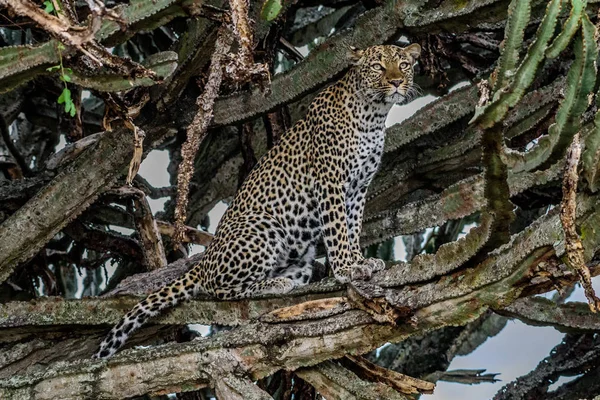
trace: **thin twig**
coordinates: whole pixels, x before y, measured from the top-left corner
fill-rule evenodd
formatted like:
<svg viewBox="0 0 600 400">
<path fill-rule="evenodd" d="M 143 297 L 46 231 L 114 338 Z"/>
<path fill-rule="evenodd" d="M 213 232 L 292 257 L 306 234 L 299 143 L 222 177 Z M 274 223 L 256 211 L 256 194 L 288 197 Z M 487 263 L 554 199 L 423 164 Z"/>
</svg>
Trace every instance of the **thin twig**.
<svg viewBox="0 0 600 400">
<path fill-rule="evenodd" d="M 578 181 L 578 166 L 582 149 L 579 132 L 575 136 L 569 150 L 563 180 L 563 198 L 561 204 L 560 216 L 565 238 L 565 249 L 566 253 L 564 259 L 565 263 L 577 273 L 580 282 L 584 290 L 591 312 L 597 312 L 600 308 L 600 300 L 596 295 L 591 283 L 591 276 L 589 268 L 586 266 L 583 246 L 579 235 L 576 230 L 575 224 L 576 216 L 576 196 Z"/>
</svg>

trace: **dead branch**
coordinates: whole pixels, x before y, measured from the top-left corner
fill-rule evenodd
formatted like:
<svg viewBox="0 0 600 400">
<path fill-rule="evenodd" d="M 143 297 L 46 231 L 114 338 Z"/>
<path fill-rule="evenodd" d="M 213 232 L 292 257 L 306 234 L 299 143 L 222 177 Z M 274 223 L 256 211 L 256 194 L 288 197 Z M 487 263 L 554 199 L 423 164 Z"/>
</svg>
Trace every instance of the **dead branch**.
<svg viewBox="0 0 600 400">
<path fill-rule="evenodd" d="M 513 318 L 517 318 L 528 324 L 536 326 L 552 326 L 556 329 L 562 332 L 581 332 L 596 331 L 600 330 L 600 322 L 595 314 L 589 310 L 585 303 L 574 302 L 558 305 L 551 300 L 539 297 L 530 297 L 517 300 L 510 305 L 494 311 Z"/>
<path fill-rule="evenodd" d="M 77 220 L 65 227 L 64 232 L 76 241 L 84 243 L 89 248 L 101 252 L 110 251 L 121 256 L 130 258 L 139 261 L 143 261 L 143 252 L 138 242 L 126 236 L 89 227 Z"/>
<path fill-rule="evenodd" d="M 185 243 L 191 243 L 200 245 L 204 246 L 208 246 L 213 239 L 213 235 L 207 232 L 199 230 L 195 228 L 186 225 L 184 228 L 182 242 Z M 173 237 L 175 234 L 175 227 L 174 225 L 164 221 L 156 221 L 159 233 L 168 236 Z"/>
<path fill-rule="evenodd" d="M 17 164 L 21 171 L 24 176 L 31 176 L 32 172 L 23 156 L 16 147 L 11 138 L 10 135 L 9 125 L 6 122 L 3 116 L 0 113 L 0 134 L 5 144 L 11 155 Z"/>
<path fill-rule="evenodd" d="M 413 378 L 403 374 L 383 368 L 370 362 L 363 357 L 348 355 L 345 357 L 352 363 L 344 363 L 344 365 L 361 377 L 384 383 L 398 391 L 405 394 L 415 394 L 419 393 L 432 394 L 436 384 Z"/>
<path fill-rule="evenodd" d="M 390 387 L 379 383 L 374 383 L 361 379 L 354 373 L 333 361 L 328 361 L 311 368 L 305 368 L 297 370 L 296 374 L 303 379 L 311 384 L 320 394 L 326 398 L 337 399 L 360 400 L 366 400 L 382 398 L 393 400 L 408 400 L 411 398 L 401 393 L 394 390 Z"/>
<path fill-rule="evenodd" d="M 0 241 L 0 282 L 6 280 L 19 263 L 33 256 L 38 249 L 46 243 L 59 231 L 88 207 L 102 191 L 111 186 L 115 179 L 121 175 L 122 170 L 126 165 L 131 153 L 131 139 L 125 130 L 117 130 L 104 133 L 98 142 L 84 150 L 79 157 L 63 169 L 63 173 L 56 178 L 36 195 L 34 199 L 23 206 L 0 225 L 0 236 L 4 239 Z M 32 229 L 31 218 L 36 220 L 35 229 Z"/>
<path fill-rule="evenodd" d="M 157 225 L 157 221 L 155 220 L 145 195 L 141 190 L 135 189 L 131 189 L 134 193 L 133 199 L 135 207 L 135 220 L 136 226 L 141 242 L 146 264 L 149 270 L 160 268 L 168 264 L 165 253 L 161 236 Z"/>
<path fill-rule="evenodd" d="M 586 374 L 591 372 L 592 378 L 588 385 L 597 386 L 597 371 L 589 371 L 589 365 L 594 365 L 600 357 L 600 338 L 591 332 L 586 334 L 568 334 L 563 341 L 553 349 L 548 357 L 541 361 L 533 371 L 507 384 L 494 396 L 493 400 L 510 400 L 541 399 L 553 398 L 547 388 L 561 376 L 570 376 L 582 374 L 584 379 Z M 574 390 L 567 395 L 572 398 L 580 398 Z"/>
<path fill-rule="evenodd" d="M 178 170 L 178 180 L 177 203 L 175 211 L 175 234 L 173 238 L 174 243 L 177 244 L 183 241 L 189 192 L 189 186 L 194 170 L 193 163 L 198 149 L 206 134 L 209 125 L 212 119 L 214 102 L 217 97 L 223 75 L 223 63 L 233 41 L 233 37 L 228 26 L 223 25 L 219 30 L 210 66 L 206 85 L 204 90 L 197 100 L 198 111 L 188 128 L 186 141 L 182 147 L 182 161 Z"/>
<path fill-rule="evenodd" d="M 227 73 L 237 82 L 247 82 L 257 76 L 259 81 L 263 86 L 265 81 L 269 82 L 269 76 L 268 65 L 264 64 L 255 64 L 253 57 L 253 36 L 248 19 L 248 0 L 230 0 L 232 27 L 240 46 L 238 55 L 231 56 L 226 66 Z"/>
<path fill-rule="evenodd" d="M 575 227 L 577 187 L 579 177 L 578 172 L 578 167 L 581 154 L 581 149 L 580 136 L 578 132 L 575 136 L 568 152 L 567 161 L 563 181 L 563 199 L 561 203 L 561 208 L 560 217 L 564 232 L 565 238 L 565 263 L 577 273 L 589 304 L 590 310 L 593 312 L 600 310 L 600 300 L 596 295 L 592 286 L 590 272 L 584 261 L 584 249 L 579 235 Z"/>
<path fill-rule="evenodd" d="M 493 383 L 499 381 L 496 377 L 499 374 L 491 373 L 485 374 L 486 369 L 468 370 L 460 369 L 462 370 L 441 371 L 430 375 L 428 378 L 435 378 L 435 380 L 473 385 L 487 382 Z"/>
</svg>

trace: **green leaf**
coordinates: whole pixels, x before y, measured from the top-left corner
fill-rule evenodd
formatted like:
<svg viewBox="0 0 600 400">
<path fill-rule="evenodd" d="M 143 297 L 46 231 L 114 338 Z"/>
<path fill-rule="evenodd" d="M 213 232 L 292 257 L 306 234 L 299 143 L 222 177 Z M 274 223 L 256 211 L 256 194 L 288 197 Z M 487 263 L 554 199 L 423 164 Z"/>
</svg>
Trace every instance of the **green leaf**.
<svg viewBox="0 0 600 400">
<path fill-rule="evenodd" d="M 64 88 L 62 92 L 57 101 L 58 103 L 59 104 L 71 102 L 71 93 L 69 89 L 68 88 Z"/>
<path fill-rule="evenodd" d="M 73 107 L 74 109 L 74 104 L 70 101 L 66 102 L 65 103 L 65 112 L 68 113 L 70 112 Z"/>
<path fill-rule="evenodd" d="M 65 50 L 65 46 L 61 43 L 58 43 L 57 46 L 58 50 L 63 51 L 61 50 Z"/>
<path fill-rule="evenodd" d="M 57 65 L 50 67 L 46 69 L 48 72 L 52 72 L 56 71 L 60 69 L 60 65 Z"/>
<path fill-rule="evenodd" d="M 60 80 L 64 82 L 71 82 L 71 77 L 69 75 L 65 74 L 64 74 L 60 76 Z"/>
<path fill-rule="evenodd" d="M 56 10 L 55 9 L 54 6 L 51 1 L 44 1 L 43 4 L 45 7 L 44 12 L 49 13 L 51 13 Z"/>
<path fill-rule="evenodd" d="M 272 21 L 278 17 L 280 13 L 283 8 L 282 0 L 266 0 L 263 5 L 261 12 L 261 18 L 267 21 Z"/>
<path fill-rule="evenodd" d="M 77 112 L 74 103 L 72 107 L 71 106 L 70 115 L 71 117 L 75 117 L 75 116 Z"/>
</svg>

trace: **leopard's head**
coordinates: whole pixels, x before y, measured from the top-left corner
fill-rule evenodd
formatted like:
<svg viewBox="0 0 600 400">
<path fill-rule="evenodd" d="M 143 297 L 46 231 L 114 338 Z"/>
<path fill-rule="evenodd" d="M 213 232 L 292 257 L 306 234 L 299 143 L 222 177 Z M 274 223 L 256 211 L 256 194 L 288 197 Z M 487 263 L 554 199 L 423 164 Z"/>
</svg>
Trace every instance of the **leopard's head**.
<svg viewBox="0 0 600 400">
<path fill-rule="evenodd" d="M 414 66 L 421 52 L 420 44 L 412 44 L 404 48 L 392 45 L 382 45 L 370 47 L 364 50 L 350 49 L 349 56 L 353 63 L 359 85 L 359 89 L 369 100 L 390 103 L 403 103 L 411 99 L 416 91 L 413 84 Z"/>
</svg>

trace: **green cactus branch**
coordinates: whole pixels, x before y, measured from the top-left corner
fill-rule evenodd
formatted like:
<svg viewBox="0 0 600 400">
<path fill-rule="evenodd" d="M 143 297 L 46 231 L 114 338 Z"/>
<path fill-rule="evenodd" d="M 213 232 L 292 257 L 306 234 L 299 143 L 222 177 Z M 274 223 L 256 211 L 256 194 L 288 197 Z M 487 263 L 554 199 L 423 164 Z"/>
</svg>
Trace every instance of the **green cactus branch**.
<svg viewBox="0 0 600 400">
<path fill-rule="evenodd" d="M 132 79 L 127 79 L 120 75 L 107 73 L 105 74 L 99 73 L 92 76 L 86 76 L 81 74 L 74 70 L 72 74 L 72 82 L 83 87 L 106 92 L 112 92 L 128 90 L 135 87 L 154 86 L 157 81 L 148 77 L 144 77 Z M 176 69 L 178 60 L 177 53 L 169 51 L 153 54 L 142 63 L 145 67 L 154 72 L 159 79 L 164 79 L 170 76 Z"/>
<path fill-rule="evenodd" d="M 587 14 L 584 14 L 581 23 L 581 41 L 583 60 L 580 82 L 576 86 L 579 90 L 573 107 L 566 119 L 560 134 L 559 139 L 550 158 L 545 164 L 551 163 L 555 160 L 562 157 L 571 143 L 574 135 L 581 129 L 581 116 L 588 107 L 589 96 L 595 88 L 597 71 L 598 48 L 596 40 L 597 30 L 590 20 Z M 562 121 L 562 116 L 559 109 L 556 117 L 558 122 Z M 578 41 L 575 44 L 576 58 L 578 51 Z M 560 129 L 551 127 L 549 129 L 550 136 L 553 132 L 553 129 Z"/>
<path fill-rule="evenodd" d="M 545 14 L 536 34 L 535 41 L 528 50 L 526 56 L 515 72 L 514 69 L 521 45 L 524 30 L 516 33 L 509 32 L 508 28 L 515 29 L 516 24 L 521 24 L 520 19 L 513 24 L 514 14 L 509 20 L 506 34 L 516 36 L 516 38 L 510 37 L 509 43 L 511 47 L 514 41 L 518 41 L 518 48 L 514 49 L 505 44 L 505 49 L 500 61 L 497 70 L 493 73 L 497 76 L 496 84 L 501 86 L 495 88 L 492 102 L 483 107 L 479 107 L 473 119 L 477 123 L 484 128 L 489 128 L 503 119 L 509 109 L 515 106 L 521 99 L 533 82 L 541 62 L 543 61 L 548 43 L 554 35 L 556 25 L 561 9 L 561 3 L 565 0 L 552 0 L 548 4 Z M 515 56 L 511 55 L 510 51 L 516 51 Z M 499 77 L 503 77 L 501 82 Z"/>
<path fill-rule="evenodd" d="M 435 132 L 472 113 L 477 102 L 477 88 L 473 85 L 468 85 L 438 99 L 428 104 L 406 120 L 399 124 L 395 124 L 387 129 L 386 134 L 384 152 L 392 152 L 420 137 Z"/>
<path fill-rule="evenodd" d="M 578 31 L 581 24 L 581 18 L 584 13 L 587 2 L 586 0 L 571 0 L 571 10 L 568 19 L 566 20 L 560 33 L 551 44 L 547 50 L 546 55 L 549 58 L 556 58 L 569 44 L 577 31 Z"/>
<path fill-rule="evenodd" d="M 26 70 L 44 64 L 46 65 L 58 63 L 59 60 L 56 46 L 56 42 L 52 41 L 37 45 L 10 46 L 0 48 L 0 80 L 15 74 L 24 72 Z"/>
<path fill-rule="evenodd" d="M 477 168 L 479 145 L 483 132 L 478 126 L 469 125 L 457 140 L 445 139 L 442 146 L 435 146 L 431 149 L 423 151 L 414 160 L 409 158 L 405 162 L 403 155 L 416 153 L 410 149 L 410 143 L 419 138 L 426 140 L 426 135 L 446 137 L 445 129 L 452 123 L 471 114 L 475 108 L 476 95 L 474 86 L 468 86 L 460 89 L 438 99 L 418 111 L 411 117 L 401 123 L 389 127 L 386 134 L 385 156 L 382 162 L 381 171 L 375 178 L 370 187 L 368 195 L 369 209 L 383 210 L 390 206 L 385 200 L 390 197 L 390 193 L 395 193 L 394 198 L 406 187 L 406 181 L 417 171 L 422 174 L 429 170 L 435 170 L 443 165 L 446 160 L 451 160 L 450 165 L 465 164 L 461 159 L 469 152 L 475 153 L 468 158 L 472 161 L 472 167 Z M 528 130 L 529 125 L 521 123 L 547 106 L 554 107 L 564 87 L 564 79 L 559 78 L 551 84 L 526 94 L 518 107 L 511 110 L 505 119 L 504 127 L 512 131 L 512 137 L 517 137 Z"/>
<path fill-rule="evenodd" d="M 581 124 L 580 119 L 588 104 L 588 96 L 593 90 L 595 84 L 596 68 L 596 62 L 598 50 L 593 38 L 595 29 L 586 14 L 582 21 L 582 32 L 575 40 L 575 60 L 568 72 L 565 94 L 556 114 L 556 121 L 548 130 L 548 135 L 541 137 L 535 146 L 525 153 L 507 149 L 502 159 L 511 167 L 514 172 L 529 170 L 552 163 L 563 156 L 573 137 L 579 131 Z"/>
<path fill-rule="evenodd" d="M 130 0 L 129 4 L 116 6 L 113 10 L 123 20 L 126 25 L 131 25 L 141 21 L 154 15 L 177 1 L 175 0 L 155 0 L 151 1 L 139 0 Z M 96 33 L 95 37 L 98 41 L 102 41 L 108 38 L 113 34 L 121 30 L 121 28 L 118 22 L 111 20 L 104 20 L 100 28 Z"/>
<path fill-rule="evenodd" d="M 448 187 L 442 193 L 430 196 L 424 200 L 390 208 L 384 212 L 376 213 L 370 213 L 371 204 L 377 201 L 377 196 L 368 203 L 361 237 L 361 245 L 367 246 L 383 242 L 399 235 L 407 235 L 428 228 L 442 225 L 449 220 L 454 220 L 466 217 L 484 209 L 486 202 L 484 196 L 484 178 L 482 173 L 465 179 Z M 508 184 L 511 197 L 537 186 L 542 186 L 559 179 L 564 165 L 564 161 L 560 161 L 544 171 L 508 173 Z"/>
<path fill-rule="evenodd" d="M 494 221 L 491 228 L 492 232 L 486 246 L 480 251 L 487 252 L 503 244 L 508 242 L 510 237 L 510 225 L 514 218 L 514 206 L 510 200 L 510 192 L 508 184 L 508 169 L 506 165 L 502 160 L 501 155 L 504 149 L 504 138 L 502 129 L 498 124 L 494 127 L 484 130 L 481 141 L 482 149 L 482 162 L 484 169 L 484 196 L 486 200 L 486 206 L 485 210 L 493 214 Z"/>
<path fill-rule="evenodd" d="M 525 30 L 529 21 L 531 10 L 531 0 L 512 0 L 509 6 L 508 13 L 508 18 L 505 31 L 504 46 L 500 57 L 498 61 L 498 65 L 491 80 L 493 93 L 497 93 L 501 88 L 505 87 L 510 78 L 513 74 L 518 62 L 523 41 Z"/>
<path fill-rule="evenodd" d="M 501 309 L 495 310 L 501 314 L 509 317 L 516 318 L 528 324 L 535 326 L 551 326 L 561 332 L 569 333 L 590 331 L 593 332 L 600 330 L 600 321 L 595 314 L 591 313 L 587 304 L 579 302 L 570 302 L 566 304 L 558 305 L 552 300 L 540 297 L 531 297 L 518 299 L 510 305 Z"/>
<path fill-rule="evenodd" d="M 420 254 L 414 257 L 409 263 L 399 262 L 394 264 L 393 271 L 403 271 L 400 280 L 396 279 L 389 280 L 389 276 L 379 282 L 382 286 L 386 287 L 404 285 L 426 281 L 442 275 L 446 275 L 459 268 L 474 256 L 486 243 L 489 240 L 494 217 L 491 214 L 483 212 L 480 217 L 478 226 L 470 230 L 466 236 L 454 242 L 444 244 L 433 254 Z"/>
<path fill-rule="evenodd" d="M 534 91 L 527 93 L 523 98 L 518 107 L 512 109 L 506 116 L 503 125 L 506 130 L 505 138 L 514 138 L 519 136 L 526 132 L 545 118 L 556 105 L 560 96 L 561 92 L 564 88 L 564 79 L 558 79 L 551 84 Z M 477 147 L 481 139 L 482 130 L 479 126 L 470 125 L 465 130 L 463 135 L 466 140 L 462 140 L 456 143 L 449 142 L 443 147 L 424 151 L 419 161 L 425 165 L 456 157 L 470 149 Z M 415 116 L 420 116 L 417 118 L 428 118 L 434 121 L 438 118 L 436 113 L 431 116 L 418 112 Z M 469 102 L 471 104 L 475 101 L 474 96 Z M 473 106 L 471 112 L 475 107 Z"/>
<path fill-rule="evenodd" d="M 447 300 L 464 296 L 474 293 L 493 296 L 489 291 L 484 289 L 491 284 L 507 279 L 515 284 L 519 279 L 516 275 L 522 276 L 524 266 L 554 257 L 556 262 L 561 263 L 557 258 L 561 256 L 553 249 L 561 244 L 564 239 L 558 211 L 554 209 L 548 214 L 539 218 L 528 227 L 512 237 L 508 245 L 500 247 L 474 268 L 465 270 L 449 279 L 441 279 L 419 285 L 419 290 L 414 291 L 412 286 L 406 286 L 399 290 L 395 288 L 379 289 L 378 296 L 386 299 L 390 304 L 418 310 L 431 304 L 431 293 L 435 293 L 436 300 Z M 398 264 L 385 272 L 374 277 L 372 281 L 357 283 L 358 289 L 381 285 L 403 285 L 406 268 L 406 264 Z M 579 222 L 583 224 L 590 219 L 595 221 L 598 215 L 597 198 L 593 196 L 580 196 L 577 207 L 580 217 Z M 600 239 L 600 231 L 589 232 L 591 237 L 589 244 L 597 243 Z M 574 273 L 567 273 L 574 280 L 578 279 Z M 504 300 L 513 301 L 516 297 Z M 493 274 L 488 273 L 493 270 Z"/>
</svg>

